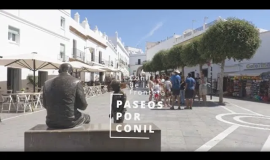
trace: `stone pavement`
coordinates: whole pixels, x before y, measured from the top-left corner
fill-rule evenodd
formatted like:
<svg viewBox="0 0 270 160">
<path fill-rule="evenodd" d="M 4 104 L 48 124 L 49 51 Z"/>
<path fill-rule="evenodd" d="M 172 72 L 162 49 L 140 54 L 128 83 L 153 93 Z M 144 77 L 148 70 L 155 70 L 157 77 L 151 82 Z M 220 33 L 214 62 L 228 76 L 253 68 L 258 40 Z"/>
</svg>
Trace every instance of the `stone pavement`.
<svg viewBox="0 0 270 160">
<path fill-rule="evenodd" d="M 165 151 L 246 151 L 259 151 L 267 149 L 270 143 L 268 139 L 270 132 L 270 119 L 265 115 L 270 115 L 270 108 L 269 104 L 265 104 L 238 100 L 224 99 L 226 103 L 223 107 L 215 103 L 218 99 L 217 97 L 213 97 L 213 102 L 208 102 L 207 106 L 201 106 L 196 102 L 193 110 L 145 109 L 128 109 L 128 113 L 141 113 L 141 122 L 152 122 L 162 129 L 162 150 Z M 12 114 L 1 114 L 3 121 L 0 125 L 0 151 L 24 151 L 24 132 L 37 124 L 44 124 L 46 114 L 45 110 L 40 110 L 33 113 L 21 113 L 16 115 Z M 110 93 L 106 93 L 106 94 L 94 97 L 88 99 L 89 106 L 85 112 L 91 114 L 91 123 L 110 123 L 108 116 L 110 109 Z M 127 95 L 130 102 L 135 101 L 144 101 L 149 98 L 145 95 L 139 95 L 136 93 L 127 91 Z M 125 121 L 132 123 L 136 121 Z M 227 115 L 220 115 L 222 114 L 229 114 Z"/>
</svg>

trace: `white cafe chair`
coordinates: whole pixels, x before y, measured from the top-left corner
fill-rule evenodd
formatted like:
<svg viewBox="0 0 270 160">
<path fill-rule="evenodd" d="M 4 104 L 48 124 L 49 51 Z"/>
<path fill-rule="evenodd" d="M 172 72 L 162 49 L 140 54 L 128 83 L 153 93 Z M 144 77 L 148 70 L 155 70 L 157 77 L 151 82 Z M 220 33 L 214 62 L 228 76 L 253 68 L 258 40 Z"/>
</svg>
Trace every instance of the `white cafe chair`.
<svg viewBox="0 0 270 160">
<path fill-rule="evenodd" d="M 9 113 L 11 109 L 11 106 L 14 106 L 14 103 L 11 95 L 2 95 L 2 101 L 1 110 L 1 114 L 4 110 L 5 113 L 7 111 Z M 5 109 L 6 106 L 7 109 Z"/>
<path fill-rule="evenodd" d="M 16 105 L 17 109 L 16 107 L 16 113 L 19 111 L 23 111 L 25 114 L 25 112 L 27 108 L 28 107 L 32 113 L 32 107 L 30 103 L 29 102 L 29 96 L 25 95 L 18 95 L 16 96 L 17 98 Z"/>
</svg>

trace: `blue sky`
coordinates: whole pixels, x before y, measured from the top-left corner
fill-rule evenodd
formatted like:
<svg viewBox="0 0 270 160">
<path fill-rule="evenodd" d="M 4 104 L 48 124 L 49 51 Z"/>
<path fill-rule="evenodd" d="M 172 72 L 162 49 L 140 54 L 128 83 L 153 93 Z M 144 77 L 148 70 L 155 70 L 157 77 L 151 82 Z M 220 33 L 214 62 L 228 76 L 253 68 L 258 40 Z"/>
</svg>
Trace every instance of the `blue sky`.
<svg viewBox="0 0 270 160">
<path fill-rule="evenodd" d="M 114 36 L 116 30 L 119 36 L 122 40 L 127 46 L 136 47 L 138 44 L 138 48 L 145 49 L 145 43 L 148 41 L 153 42 L 163 40 L 175 34 L 181 34 L 187 29 L 191 29 L 192 27 L 192 20 L 197 21 L 193 23 L 193 29 L 203 26 L 204 17 L 208 17 L 207 23 L 217 19 L 219 15 L 223 18 L 234 17 L 247 20 L 252 22 L 259 28 L 270 30 L 270 25 L 269 20 L 270 10 L 72 10 L 72 18 L 77 11 L 80 15 L 81 22 L 86 16 L 92 29 L 97 25 L 99 30 L 104 33 L 104 32 L 109 36 Z"/>
</svg>

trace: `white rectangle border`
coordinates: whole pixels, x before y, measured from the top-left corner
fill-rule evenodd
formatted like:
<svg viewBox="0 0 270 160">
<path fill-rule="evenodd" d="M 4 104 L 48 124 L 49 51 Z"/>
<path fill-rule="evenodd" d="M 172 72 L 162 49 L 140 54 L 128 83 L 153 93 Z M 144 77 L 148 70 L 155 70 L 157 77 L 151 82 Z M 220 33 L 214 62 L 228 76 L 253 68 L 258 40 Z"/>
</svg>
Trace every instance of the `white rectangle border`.
<svg viewBox="0 0 270 160">
<path fill-rule="evenodd" d="M 111 138 L 126 139 L 151 139 L 148 137 L 116 137 L 112 136 L 112 120 L 111 115 L 112 107 L 111 109 L 112 99 L 113 95 L 119 95 L 120 96 L 124 94 L 116 94 L 112 93 L 110 96 L 110 105 L 109 103 L 110 110 L 110 114 L 109 112 L 110 116 L 109 119 L 110 117 L 110 123 L 109 121 L 110 125 L 109 137 Z"/>
</svg>

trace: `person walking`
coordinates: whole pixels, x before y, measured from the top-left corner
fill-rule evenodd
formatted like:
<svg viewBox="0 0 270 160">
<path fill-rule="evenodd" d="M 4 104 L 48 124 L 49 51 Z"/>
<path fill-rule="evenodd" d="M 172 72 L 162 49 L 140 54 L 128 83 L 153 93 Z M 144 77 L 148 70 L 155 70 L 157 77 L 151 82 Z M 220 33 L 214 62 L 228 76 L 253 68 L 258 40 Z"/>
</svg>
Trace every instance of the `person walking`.
<svg viewBox="0 0 270 160">
<path fill-rule="evenodd" d="M 186 104 L 185 103 L 185 85 L 186 85 L 184 77 L 181 77 L 182 80 L 180 88 L 180 100 L 182 105 Z"/>
<path fill-rule="evenodd" d="M 202 97 L 204 107 L 206 105 L 206 101 L 207 101 L 206 97 L 207 91 L 207 78 L 203 75 L 205 74 L 201 74 L 201 82 L 199 87 L 199 91 L 200 97 Z"/>
<path fill-rule="evenodd" d="M 178 109 L 181 109 L 180 104 L 180 91 L 181 77 L 179 75 L 180 72 L 177 69 L 176 71 L 175 69 L 174 74 L 171 78 L 172 88 L 172 105 L 170 109 L 174 109 L 175 100 L 177 99 L 178 107 Z"/>
<path fill-rule="evenodd" d="M 193 101 L 194 91 L 196 82 L 195 81 L 192 77 L 191 73 L 188 73 L 188 78 L 187 76 L 185 83 L 186 81 L 185 91 L 186 105 L 187 109 L 192 109 Z"/>
</svg>

